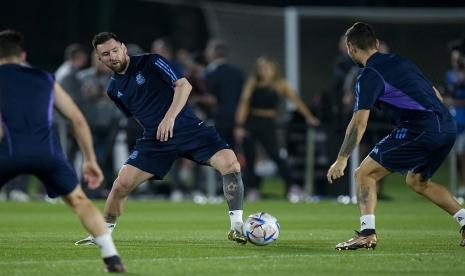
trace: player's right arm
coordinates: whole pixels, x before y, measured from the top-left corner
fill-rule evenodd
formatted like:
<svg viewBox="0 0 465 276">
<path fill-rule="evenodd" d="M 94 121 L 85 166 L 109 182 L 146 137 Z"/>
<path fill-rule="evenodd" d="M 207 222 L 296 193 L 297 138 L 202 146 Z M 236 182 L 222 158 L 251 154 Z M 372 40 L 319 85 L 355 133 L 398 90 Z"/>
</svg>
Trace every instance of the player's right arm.
<svg viewBox="0 0 465 276">
<path fill-rule="evenodd" d="M 84 178 L 88 183 L 89 187 L 93 189 L 97 188 L 103 180 L 103 175 L 101 170 L 97 163 L 95 153 L 93 147 L 93 143 L 90 129 L 85 118 L 82 113 L 65 90 L 56 82 L 54 85 L 55 108 L 66 118 L 70 121 L 73 128 L 73 134 L 78 143 L 84 158 L 83 168 Z"/>
<path fill-rule="evenodd" d="M 347 160 L 354 149 L 360 142 L 366 129 L 369 116 L 370 110 L 374 105 L 377 99 L 384 92 L 384 81 L 377 72 L 370 68 L 366 68 L 357 79 L 355 86 L 355 92 L 354 111 L 352 119 L 347 127 L 343 143 L 342 144 L 336 161 L 332 164 L 327 173 L 327 180 L 330 183 L 344 175 L 344 171 L 347 165 Z"/>
<path fill-rule="evenodd" d="M 255 85 L 255 80 L 249 79 L 244 86 L 240 101 L 238 106 L 235 118 L 235 123 L 236 125 L 234 129 L 234 135 L 236 140 L 240 143 L 244 138 L 246 134 L 246 130 L 244 129 L 244 125 L 248 116 L 249 112 L 250 104 L 250 99 L 253 92 L 253 89 Z"/>
</svg>

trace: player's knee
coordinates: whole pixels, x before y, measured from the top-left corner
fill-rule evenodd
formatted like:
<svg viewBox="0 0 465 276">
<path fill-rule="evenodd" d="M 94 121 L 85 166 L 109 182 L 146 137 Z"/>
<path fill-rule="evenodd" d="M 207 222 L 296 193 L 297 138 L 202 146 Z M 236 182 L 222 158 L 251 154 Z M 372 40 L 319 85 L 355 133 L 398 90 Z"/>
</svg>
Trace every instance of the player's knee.
<svg viewBox="0 0 465 276">
<path fill-rule="evenodd" d="M 132 189 L 133 184 L 131 180 L 129 178 L 122 176 L 118 176 L 116 180 L 114 182 L 114 189 L 113 187 L 114 192 L 121 196 L 124 196 L 129 194 Z"/>
<path fill-rule="evenodd" d="M 223 168 L 221 168 L 221 173 L 223 174 L 227 174 L 236 172 L 240 172 L 240 165 L 236 157 L 232 158 L 228 158 L 227 160 L 225 160 Z"/>
<path fill-rule="evenodd" d="M 70 207 L 74 209 L 85 204 L 89 201 L 85 194 L 81 193 L 75 193 L 77 194 L 72 194 L 65 197 L 65 201 L 67 202 Z"/>
<path fill-rule="evenodd" d="M 366 169 L 365 171 L 362 167 L 358 167 L 354 172 L 354 176 L 356 183 L 364 183 L 363 178 L 367 176 Z"/>
<path fill-rule="evenodd" d="M 418 193 L 422 193 L 425 189 L 427 187 L 428 181 L 424 181 L 421 176 L 420 174 L 412 174 L 408 173 L 406 179 L 406 184 L 413 190 Z"/>
</svg>

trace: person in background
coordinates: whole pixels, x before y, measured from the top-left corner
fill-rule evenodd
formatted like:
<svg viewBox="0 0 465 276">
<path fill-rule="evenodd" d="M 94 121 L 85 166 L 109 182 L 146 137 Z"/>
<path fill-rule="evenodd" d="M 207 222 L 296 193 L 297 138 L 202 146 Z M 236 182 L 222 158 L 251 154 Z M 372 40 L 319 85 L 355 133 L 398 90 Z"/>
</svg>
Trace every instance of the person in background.
<svg viewBox="0 0 465 276">
<path fill-rule="evenodd" d="M 460 178 L 460 185 L 457 194 L 460 196 L 465 196 L 465 38 L 451 43 L 450 47 L 451 67 L 446 73 L 445 78 L 446 94 L 444 97 L 444 104 L 449 107 L 449 109 L 455 120 L 458 132 L 454 149 L 454 151 L 457 156 L 458 174 Z"/>
<path fill-rule="evenodd" d="M 85 47 L 81 44 L 73 43 L 66 47 L 64 56 L 65 60 L 58 68 L 55 73 L 55 78 L 58 83 L 69 93 L 72 98 L 76 103 L 80 104 L 82 97 L 80 89 L 81 88 L 81 84 L 77 78 L 77 73 L 82 69 L 88 64 L 89 55 Z"/>
<path fill-rule="evenodd" d="M 286 80 L 281 76 L 277 62 L 268 57 L 259 57 L 256 62 L 255 69 L 245 85 L 236 115 L 234 133 L 236 141 L 242 144 L 246 160 L 245 177 L 247 185 L 247 198 L 252 201 L 259 199 L 259 193 L 260 183 L 254 171 L 256 148 L 255 144 L 258 142 L 262 145 L 269 157 L 277 164 L 281 176 L 284 180 L 286 185 L 286 190 L 288 198 L 298 196 L 302 197 L 303 193 L 300 186 L 294 183 L 288 165 L 284 159 L 279 153 L 279 147 L 277 139 L 277 131 L 276 119 L 279 114 L 279 108 L 280 98 L 289 100 L 296 105 L 297 109 L 304 117 L 308 125 L 313 126 L 317 126 L 320 122 L 297 95 Z"/>
<path fill-rule="evenodd" d="M 208 92 L 212 94 L 215 98 L 216 102 L 213 114 L 213 119 L 218 132 L 228 144 L 235 148 L 235 141 L 233 132 L 235 124 L 235 115 L 245 80 L 245 76 L 242 70 L 228 61 L 228 49 L 227 44 L 223 41 L 214 39 L 209 41 L 205 50 L 205 56 L 208 63 L 205 73 L 205 79 Z"/>
</svg>

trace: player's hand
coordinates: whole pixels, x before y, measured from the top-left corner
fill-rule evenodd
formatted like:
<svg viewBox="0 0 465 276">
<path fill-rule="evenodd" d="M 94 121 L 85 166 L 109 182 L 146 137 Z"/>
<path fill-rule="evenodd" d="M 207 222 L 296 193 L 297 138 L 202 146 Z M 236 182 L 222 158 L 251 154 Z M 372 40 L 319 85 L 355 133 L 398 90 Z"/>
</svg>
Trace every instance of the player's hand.
<svg viewBox="0 0 465 276">
<path fill-rule="evenodd" d="M 98 164 L 94 161 L 84 161 L 83 164 L 83 172 L 84 180 L 87 184 L 89 188 L 93 190 L 99 187 L 103 181 L 104 177 L 102 172 Z"/>
<path fill-rule="evenodd" d="M 315 127 L 320 125 L 320 120 L 317 118 L 313 116 L 310 116 L 306 118 L 306 123 L 311 126 L 314 126 Z"/>
<path fill-rule="evenodd" d="M 327 178 L 328 182 L 332 184 L 333 182 L 333 180 L 335 180 L 343 176 L 344 175 L 344 171 L 347 165 L 347 158 L 343 157 L 338 157 L 336 161 L 332 164 L 327 173 Z"/>
<path fill-rule="evenodd" d="M 174 118 L 166 115 L 160 123 L 158 127 L 156 136 L 157 140 L 162 141 L 167 141 L 168 139 L 173 137 L 173 131 L 175 120 Z"/>
</svg>

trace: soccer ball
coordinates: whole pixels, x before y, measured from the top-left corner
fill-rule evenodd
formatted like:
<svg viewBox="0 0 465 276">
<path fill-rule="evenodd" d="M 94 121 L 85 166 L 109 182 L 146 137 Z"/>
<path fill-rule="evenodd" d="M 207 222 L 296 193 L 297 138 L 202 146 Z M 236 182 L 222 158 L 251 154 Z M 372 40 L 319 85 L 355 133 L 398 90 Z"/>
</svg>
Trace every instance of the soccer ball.
<svg viewBox="0 0 465 276">
<path fill-rule="evenodd" d="M 253 214 L 248 217 L 243 225 L 243 233 L 251 243 L 261 246 L 270 244 L 278 238 L 280 231 L 280 226 L 276 218 L 268 213 L 263 212 Z"/>
</svg>

